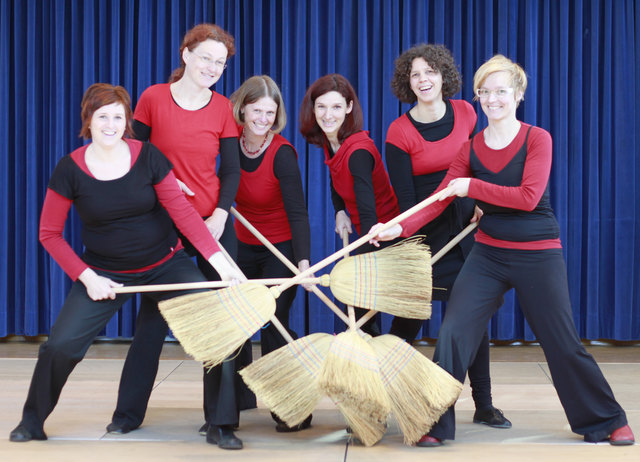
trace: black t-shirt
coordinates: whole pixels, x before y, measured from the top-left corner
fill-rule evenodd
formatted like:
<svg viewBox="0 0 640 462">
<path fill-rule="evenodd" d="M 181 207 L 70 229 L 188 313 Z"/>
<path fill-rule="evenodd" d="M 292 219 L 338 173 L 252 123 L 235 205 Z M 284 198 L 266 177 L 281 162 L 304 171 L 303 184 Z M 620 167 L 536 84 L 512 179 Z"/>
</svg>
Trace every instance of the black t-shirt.
<svg viewBox="0 0 640 462">
<path fill-rule="evenodd" d="M 171 163 L 159 150 L 149 143 L 144 143 L 139 156 L 129 172 L 117 179 L 104 181 L 96 179 L 83 171 L 69 155 L 60 160 L 53 172 L 48 187 L 72 201 L 82 222 L 82 240 L 86 248 L 82 258 L 88 265 L 103 269 L 120 271 L 145 267 L 155 263 L 168 255 L 177 244 L 177 236 L 168 213 L 160 204 L 153 186 L 162 181 L 172 168 Z"/>
</svg>

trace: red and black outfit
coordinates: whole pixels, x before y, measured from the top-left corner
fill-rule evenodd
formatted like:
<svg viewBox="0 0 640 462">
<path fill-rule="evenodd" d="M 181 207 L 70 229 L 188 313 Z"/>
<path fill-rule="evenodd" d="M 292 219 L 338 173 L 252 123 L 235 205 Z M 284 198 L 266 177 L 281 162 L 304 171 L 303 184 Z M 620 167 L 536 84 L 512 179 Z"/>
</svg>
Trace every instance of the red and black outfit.
<svg viewBox="0 0 640 462">
<path fill-rule="evenodd" d="M 380 154 L 373 141 L 369 136 L 367 131 L 360 131 L 351 135 L 344 140 L 335 154 L 328 143 L 324 144 L 325 162 L 330 171 L 332 200 L 336 214 L 342 210 L 346 210 L 356 231 L 361 235 L 366 234 L 372 226 L 378 222 L 385 222 L 400 214 L 396 197 L 391 185 Z M 363 330 L 372 335 L 379 335 L 380 330 L 374 317 L 363 325 Z M 368 245 L 364 245 L 355 251 L 358 253 L 374 250 Z M 361 317 L 367 311 L 359 308 L 355 308 L 357 318 Z"/>
<path fill-rule="evenodd" d="M 384 222 L 393 218 L 399 214 L 397 200 L 391 185 L 380 154 L 373 141 L 369 136 L 367 131 L 361 131 L 351 135 L 344 140 L 336 153 L 332 152 L 328 144 L 324 145 L 325 160 L 331 175 L 332 196 L 335 212 L 346 209 L 357 232 L 362 236 L 362 231 L 366 232 L 379 221 Z"/>
<path fill-rule="evenodd" d="M 141 285 L 203 281 L 204 277 L 185 253 L 172 223 L 177 225 L 207 258 L 220 249 L 194 209 L 189 206 L 177 185 L 171 164 L 154 145 L 126 139 L 131 155 L 131 168 L 124 176 L 111 180 L 97 180 L 86 167 L 85 156 L 87 146 L 81 147 L 59 161 L 51 177 L 43 207 L 40 224 L 40 239 L 43 245 L 74 282 L 46 342 L 42 344 L 24 408 L 21 424 L 37 439 L 44 439 L 43 423 L 55 406 L 68 377 L 77 363 L 81 361 L 92 342 L 113 315 L 134 294 L 120 294 L 114 299 L 95 301 L 89 297 L 85 286 L 77 279 L 82 272 L 90 267 L 98 274 L 125 285 Z M 86 250 L 80 258 L 62 237 L 65 221 L 73 203 L 82 223 L 82 239 Z M 193 291 L 149 293 L 156 302 Z"/>
<path fill-rule="evenodd" d="M 310 259 L 310 230 L 301 177 L 297 161 L 297 153 L 291 144 L 279 134 L 274 134 L 270 144 L 260 156 L 251 159 L 241 153 L 240 160 L 242 171 L 241 179 L 236 198 L 236 208 L 248 221 L 294 264 Z M 238 263 L 244 274 L 250 279 L 263 278 L 285 278 L 292 277 L 293 273 L 241 223 L 236 219 L 235 228 L 238 239 Z M 293 286 L 282 293 L 276 301 L 276 317 L 295 339 L 298 335 L 289 328 L 289 312 L 297 291 L 297 286 Z M 263 356 L 285 345 L 286 341 L 270 322 L 261 331 L 261 350 Z"/>
<path fill-rule="evenodd" d="M 173 100 L 169 84 L 157 84 L 146 89 L 140 97 L 134 113 L 134 129 L 136 138 L 149 141 L 159 148 L 172 163 L 176 177 L 187 185 L 196 195 L 186 197 L 202 218 L 209 218 L 217 207 L 228 210 L 233 202 L 240 178 L 237 130 L 229 100 L 214 91 L 208 104 L 197 110 L 185 110 Z M 143 295 L 136 323 L 136 332 L 124 366 L 119 389 L 117 406 L 112 418 L 114 424 L 134 429 L 142 424 L 157 372 L 159 358 L 168 329 L 154 302 Z M 251 354 L 244 349 L 240 356 L 204 372 L 204 409 L 206 422 L 213 425 L 232 425 L 237 423 L 240 409 L 255 407 L 255 396 L 249 392 L 235 369 L 241 358 Z M 186 251 L 197 258 L 197 265 L 208 280 L 220 280 L 219 275 L 187 239 L 183 239 Z M 230 216 L 219 242 L 232 257 L 236 257 L 236 240 Z M 218 156 L 220 165 L 216 174 Z"/>
<path fill-rule="evenodd" d="M 443 189 L 454 178 L 471 177 L 468 196 L 477 200 L 484 213 L 475 236 L 475 243 L 455 282 L 437 343 L 434 360 L 457 379 L 462 381 L 480 343 L 484 328 L 497 309 L 505 292 L 514 287 L 525 316 L 544 351 L 555 387 L 573 431 L 584 436 L 585 441 L 599 441 L 607 439 L 611 432 L 627 424 L 626 414 L 615 399 L 611 389 L 592 356 L 586 352 L 575 329 L 569 295 L 566 269 L 559 238 L 559 228 L 549 201 L 548 182 L 552 158 L 552 142 L 549 133 L 542 129 L 522 123 L 520 131 L 510 144 L 502 149 L 495 150 L 486 146 L 482 132 L 468 142 L 450 166 L 447 174 L 438 189 Z M 402 222 L 404 236 L 408 236 L 435 217 L 451 202 L 451 198 L 431 206 Z M 455 417 L 452 406 L 428 434 L 439 439 L 455 439 Z"/>
<path fill-rule="evenodd" d="M 473 107 L 465 101 L 445 99 L 446 110 L 442 119 L 429 123 L 418 123 L 408 112 L 393 122 L 388 129 L 386 143 L 386 160 L 390 178 L 398 199 L 400 210 L 405 211 L 431 195 L 445 176 L 450 165 L 464 144 L 474 133 L 477 117 Z M 415 234 L 426 235 L 425 242 L 435 254 L 465 228 L 473 214 L 474 202 L 471 198 L 455 198 L 440 215 L 418 230 Z M 473 235 L 469 235 L 433 265 L 433 300 L 447 301 L 455 280 L 473 244 Z M 468 372 L 476 409 L 484 410 L 492 407 L 490 368 L 490 347 L 488 331 L 485 331 L 481 344 Z M 419 331 L 424 321 L 395 317 L 389 332 L 412 343 Z"/>
</svg>

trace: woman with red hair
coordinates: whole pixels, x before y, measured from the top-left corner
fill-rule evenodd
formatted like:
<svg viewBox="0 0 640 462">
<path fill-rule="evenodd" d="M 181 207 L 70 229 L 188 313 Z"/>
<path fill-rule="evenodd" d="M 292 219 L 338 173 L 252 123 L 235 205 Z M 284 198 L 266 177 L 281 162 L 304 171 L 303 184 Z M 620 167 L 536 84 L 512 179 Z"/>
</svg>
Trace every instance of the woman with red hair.
<svg viewBox="0 0 640 462">
<path fill-rule="evenodd" d="M 185 34 L 180 49 L 181 66 L 174 71 L 168 83 L 153 85 L 143 92 L 135 109 L 133 126 L 136 138 L 150 141 L 160 149 L 173 164 L 179 184 L 189 201 L 203 218 L 210 232 L 235 260 L 237 243 L 232 221 L 228 212 L 235 198 L 240 178 L 238 131 L 228 99 L 210 89 L 221 77 L 229 59 L 235 52 L 234 38 L 215 24 L 198 24 Z M 123 369 L 116 409 L 107 430 L 114 434 L 122 434 L 138 428 L 142 423 L 158 369 L 158 361 L 168 329 L 154 302 L 143 296 L 138 317 L 136 333 Z M 232 432 L 239 422 L 239 409 L 255 407 L 255 396 L 249 392 L 236 371 L 240 357 L 234 357 L 204 373 L 204 405 L 205 423 L 200 430 L 210 443 L 225 449 L 241 449 L 243 443 Z M 190 255 L 197 257 L 198 265 L 208 280 L 219 280 L 219 275 L 205 267 L 202 256 L 186 241 L 185 246 Z"/>
</svg>

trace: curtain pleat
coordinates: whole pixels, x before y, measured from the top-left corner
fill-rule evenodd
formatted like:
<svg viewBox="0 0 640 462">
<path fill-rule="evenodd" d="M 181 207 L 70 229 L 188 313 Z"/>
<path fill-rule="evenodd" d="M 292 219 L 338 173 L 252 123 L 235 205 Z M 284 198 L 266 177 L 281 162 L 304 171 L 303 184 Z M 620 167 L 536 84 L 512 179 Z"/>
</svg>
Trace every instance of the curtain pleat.
<svg viewBox="0 0 640 462">
<path fill-rule="evenodd" d="M 443 43 L 451 50 L 460 67 L 464 87 L 457 96 L 473 103 L 479 113 L 478 131 L 486 126 L 486 119 L 473 99 L 472 80 L 476 68 L 495 53 L 502 53 L 523 65 L 530 83 L 517 115 L 524 121 L 547 129 L 553 137 L 554 155 L 549 188 L 560 226 L 575 320 L 580 336 L 589 339 L 640 340 L 640 162 L 636 161 L 640 149 L 640 6 L 637 0 L 361 0 L 0 0 L 0 151 L 0 336 L 47 334 L 64 301 L 71 282 L 38 242 L 38 220 L 49 177 L 58 160 L 81 145 L 79 107 L 83 91 L 97 80 L 125 86 L 135 103 L 146 87 L 166 80 L 180 62 L 179 45 L 185 31 L 200 22 L 215 22 L 236 38 L 237 51 L 215 89 L 228 97 L 249 75 L 268 74 L 280 85 L 289 120 L 283 134 L 297 148 L 311 224 L 313 263 L 342 247 L 335 233 L 328 172 L 321 149 L 307 145 L 298 130 L 298 108 L 308 85 L 323 74 L 339 71 L 353 83 L 363 107 L 366 128 L 382 153 L 388 124 L 410 108 L 393 97 L 390 87 L 394 61 L 403 50 L 420 42 Z M 340 331 L 343 327 L 315 296 L 299 289 L 292 311 L 291 326 L 299 333 Z M 501 340 L 536 340 L 521 314 L 514 292 L 508 292 L 503 307 L 490 322 L 490 337 Z M 109 323 L 102 334 L 109 337 L 130 337 L 134 331 L 138 300 L 131 301 Z M 77 252 L 82 252 L 79 219 L 73 208 L 63 234 Z M 432 319 L 424 323 L 421 335 L 436 338 L 443 316 L 445 305 L 434 301 Z M 389 328 L 391 316 L 382 316 L 383 332 Z"/>
</svg>

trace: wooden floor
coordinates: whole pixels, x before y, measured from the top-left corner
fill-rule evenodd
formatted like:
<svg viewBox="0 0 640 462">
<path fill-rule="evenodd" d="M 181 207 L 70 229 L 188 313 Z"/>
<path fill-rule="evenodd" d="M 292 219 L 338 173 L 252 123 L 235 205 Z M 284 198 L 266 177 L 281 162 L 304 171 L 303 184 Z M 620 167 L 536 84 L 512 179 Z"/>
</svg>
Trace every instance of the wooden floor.
<svg viewBox="0 0 640 462">
<path fill-rule="evenodd" d="M 207 443 L 197 432 L 203 421 L 202 412 L 201 369 L 198 363 L 188 358 L 177 343 L 166 343 L 157 380 L 144 425 L 138 430 L 119 437 L 106 434 L 105 428 L 113 411 L 121 367 L 128 347 L 126 343 L 96 343 L 70 377 L 58 405 L 44 426 L 50 440 L 25 443 L 8 442 L 8 434 L 18 422 L 37 354 L 38 342 L 0 340 L 0 460 L 5 461 L 198 461 L 202 460 L 319 461 L 368 461 L 401 462 L 408 461 L 563 461 L 640 461 L 640 445 L 613 448 L 608 443 L 588 444 L 571 432 L 551 382 L 541 349 L 536 346 L 492 346 L 492 376 L 494 404 L 503 410 L 514 425 L 510 430 L 494 429 L 472 423 L 473 405 L 467 385 L 456 407 L 458 428 L 457 439 L 439 448 L 419 448 L 402 445 L 402 436 L 392 422 L 386 435 L 376 446 L 368 448 L 349 440 L 342 417 L 330 401 L 324 399 L 314 413 L 312 428 L 295 434 L 276 433 L 268 412 L 260 402 L 258 409 L 242 412 L 238 436 L 244 441 L 245 449 L 241 451 L 224 451 Z M 632 427 L 640 437 L 640 346 L 589 346 L 628 416 Z M 433 348 L 424 345 L 420 350 L 431 358 Z"/>
</svg>

